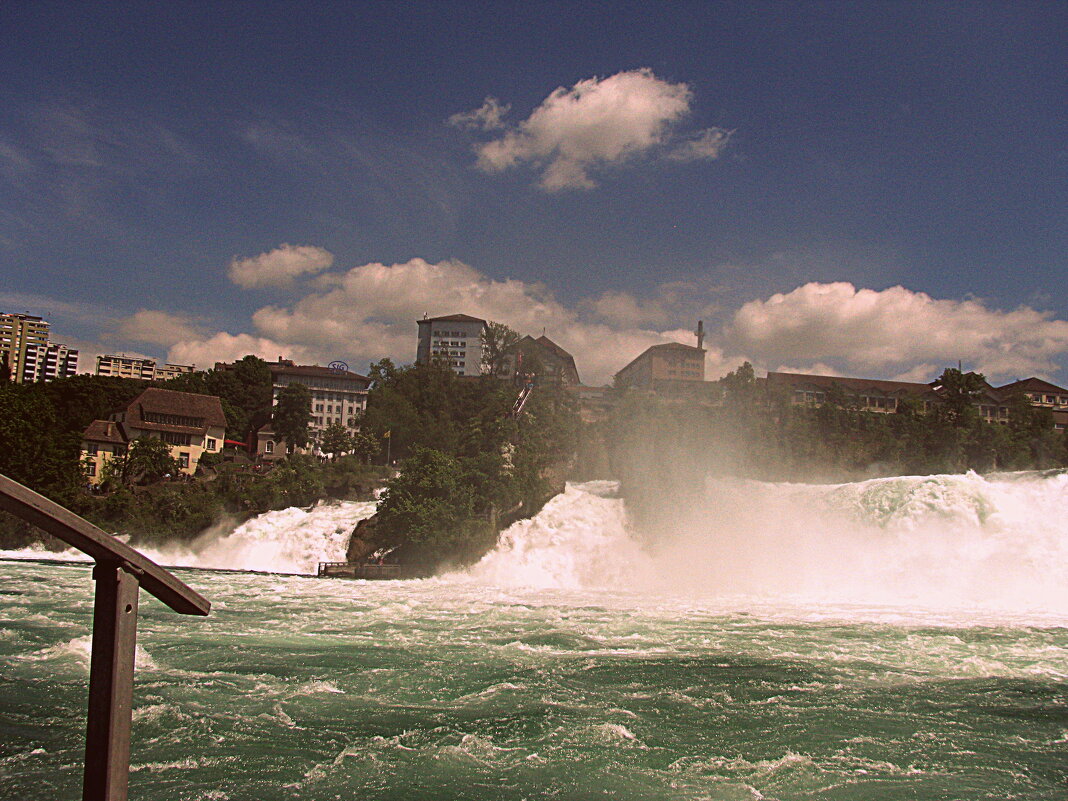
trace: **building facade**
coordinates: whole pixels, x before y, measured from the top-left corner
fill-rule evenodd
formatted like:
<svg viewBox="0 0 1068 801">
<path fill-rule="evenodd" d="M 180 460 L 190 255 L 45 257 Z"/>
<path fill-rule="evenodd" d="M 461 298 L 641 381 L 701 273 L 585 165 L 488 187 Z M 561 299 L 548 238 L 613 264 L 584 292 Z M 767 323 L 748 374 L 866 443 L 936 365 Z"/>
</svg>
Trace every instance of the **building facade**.
<svg viewBox="0 0 1068 801">
<path fill-rule="evenodd" d="M 821 405 L 830 401 L 837 401 L 861 410 L 882 413 L 894 413 L 906 399 L 916 402 L 921 410 L 930 410 L 940 399 L 930 384 L 923 383 L 775 372 L 769 372 L 765 380 L 768 396 L 773 399 L 786 400 L 795 405 Z"/>
<path fill-rule="evenodd" d="M 23 382 L 46 381 L 73 376 L 77 373 L 79 352 L 63 344 L 50 342 L 46 345 L 31 345 L 26 351 L 23 372 Z"/>
<path fill-rule="evenodd" d="M 181 375 L 193 372 L 195 365 L 166 364 L 162 367 L 158 366 L 156 360 L 148 357 L 130 357 L 123 355 L 103 355 L 97 357 L 96 374 L 100 376 L 137 379 L 149 381 L 165 381 Z"/>
<path fill-rule="evenodd" d="M 460 376 L 481 375 L 483 358 L 482 334 L 486 326 L 486 320 L 462 314 L 444 316 L 418 320 L 417 363 L 427 363 L 433 360 L 446 364 Z"/>
<path fill-rule="evenodd" d="M 679 343 L 668 343 L 650 347 L 615 374 L 615 386 L 620 389 L 644 389 L 652 391 L 669 390 L 682 385 L 700 383 L 704 382 L 705 372 L 705 350 L 701 347 L 690 346 Z"/>
<path fill-rule="evenodd" d="M 500 377 L 509 378 L 515 376 L 536 375 L 538 379 L 564 386 L 575 386 L 581 383 L 574 358 L 571 354 L 544 335 L 535 339 L 528 335 L 522 338 L 504 354 L 499 372 Z"/>
<path fill-rule="evenodd" d="M 896 413 L 907 402 L 912 402 L 917 411 L 928 412 L 943 401 L 936 382 L 923 383 L 775 372 L 769 372 L 765 381 L 769 400 L 786 400 L 795 405 L 819 405 L 830 402 L 870 412 L 883 413 Z M 1031 406 L 1051 409 L 1054 427 L 1059 430 L 1068 429 L 1068 390 L 1033 376 L 998 387 L 986 384 L 974 401 L 980 417 L 987 422 L 1005 424 L 1009 422 L 1013 399 L 1022 396 Z"/>
<path fill-rule="evenodd" d="M 203 454 L 220 452 L 224 446 L 226 420 L 219 397 L 148 387 L 123 409 L 112 414 L 108 421 L 98 420 L 92 422 L 82 436 L 82 462 L 92 466 L 89 481 L 98 484 L 104 461 L 126 451 L 130 442 L 142 437 L 160 439 L 167 443 L 181 473 L 193 475 Z"/>
<path fill-rule="evenodd" d="M 370 379 L 365 376 L 344 369 L 296 364 L 289 360 L 280 359 L 275 363 L 269 364 L 272 376 L 273 404 L 277 404 L 281 391 L 291 383 L 303 384 L 308 388 L 311 396 L 311 418 L 309 424 L 309 435 L 314 445 L 326 427 L 339 422 L 353 432 L 358 429 L 360 420 L 366 408 Z M 286 455 L 287 447 L 276 435 L 268 423 L 257 431 L 256 454 L 265 460 L 281 459 Z"/>
<path fill-rule="evenodd" d="M 0 313 L 0 369 L 6 369 L 8 377 L 16 383 L 26 383 L 41 380 L 50 380 L 74 375 L 77 371 L 78 351 L 50 341 L 50 324 L 37 316 L 26 314 L 14 314 Z"/>
<path fill-rule="evenodd" d="M 113 421 L 94 420 L 82 435 L 82 461 L 89 484 L 99 485 L 106 464 L 113 459 L 125 455 L 128 445 L 128 440 L 121 424 Z"/>
</svg>

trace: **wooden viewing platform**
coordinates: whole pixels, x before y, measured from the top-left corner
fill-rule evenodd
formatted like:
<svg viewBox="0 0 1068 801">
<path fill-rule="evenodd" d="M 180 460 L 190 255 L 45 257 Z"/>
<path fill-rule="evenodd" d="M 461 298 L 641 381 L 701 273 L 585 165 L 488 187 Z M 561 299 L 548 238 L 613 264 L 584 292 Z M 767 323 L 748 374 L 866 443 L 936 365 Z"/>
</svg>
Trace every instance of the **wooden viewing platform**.
<svg viewBox="0 0 1068 801">
<path fill-rule="evenodd" d="M 386 564 L 364 563 L 330 562 L 319 562 L 317 573 L 317 577 L 374 580 L 389 580 L 423 578 L 430 576 L 432 572 L 427 565 L 411 564 Z"/>
</svg>

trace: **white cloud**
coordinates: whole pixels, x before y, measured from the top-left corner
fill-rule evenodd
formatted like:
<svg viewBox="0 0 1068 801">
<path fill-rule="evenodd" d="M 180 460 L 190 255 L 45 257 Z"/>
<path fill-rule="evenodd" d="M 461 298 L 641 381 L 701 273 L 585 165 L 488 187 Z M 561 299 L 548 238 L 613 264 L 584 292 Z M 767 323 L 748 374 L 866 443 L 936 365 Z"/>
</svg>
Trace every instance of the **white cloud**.
<svg viewBox="0 0 1068 801">
<path fill-rule="evenodd" d="M 713 127 L 702 131 L 695 136 L 679 144 L 668 153 L 668 158 L 675 161 L 693 161 L 706 159 L 710 160 L 717 159 L 728 143 L 732 132 L 721 128 Z"/>
<path fill-rule="evenodd" d="M 825 362 L 840 366 L 846 374 L 880 377 L 887 375 L 928 375 L 933 365 L 954 365 L 959 361 L 995 380 L 1051 373 L 1059 369 L 1053 359 L 1068 352 L 1068 323 L 1026 306 L 1009 311 L 993 310 L 977 299 L 953 300 L 939 299 L 898 286 L 884 290 L 858 289 L 848 282 L 812 283 L 741 306 L 725 331 L 725 340 L 732 350 L 752 353 L 772 368 L 790 363 Z"/>
<path fill-rule="evenodd" d="M 488 96 L 480 108 L 467 112 L 459 112 L 449 117 L 448 123 L 453 126 L 468 129 L 496 130 L 504 127 L 503 118 L 510 109 L 510 105 L 501 105 L 496 98 Z"/>
<path fill-rule="evenodd" d="M 164 346 L 169 346 L 179 341 L 197 337 L 203 328 L 195 321 L 186 315 L 168 313 L 164 311 L 141 309 L 132 316 L 118 321 L 114 332 L 108 336 L 112 339 L 121 339 Z"/>
<path fill-rule="evenodd" d="M 717 306 L 709 300 L 722 291 L 718 285 L 707 282 L 691 281 L 673 281 L 659 285 L 652 296 L 642 298 L 629 293 L 610 290 L 595 298 L 579 304 L 580 313 L 617 327 L 645 327 L 660 328 L 686 320 L 708 319 L 718 314 Z"/>
<path fill-rule="evenodd" d="M 665 283 L 644 297 L 616 291 L 573 303 L 560 300 L 543 285 L 516 280 L 495 280 L 459 260 L 432 262 L 417 258 L 398 264 L 370 263 L 320 276 L 291 304 L 263 306 L 254 315 L 249 333 L 207 332 L 195 318 L 145 309 L 118 324 L 116 335 L 168 347 L 167 360 L 207 367 L 252 353 L 272 361 L 280 356 L 322 365 L 339 358 L 361 373 L 370 362 L 387 356 L 402 365 L 415 360 L 417 319 L 458 312 L 505 323 L 521 333 L 539 336 L 543 332 L 574 355 L 584 384 L 601 384 L 649 346 L 669 341 L 694 344 L 693 327 L 699 317 L 706 321 L 706 378 L 714 380 L 748 360 L 761 369 L 925 381 L 959 360 L 996 381 L 1057 372 L 1056 360 L 1068 353 L 1068 323 L 1026 306 L 1003 312 L 975 299 L 944 300 L 898 286 L 883 290 L 859 289 L 848 283 L 809 283 L 788 292 L 748 302 L 728 315 L 725 327 L 714 323 L 725 316 L 712 302 L 722 298 L 720 287 L 699 281 Z"/>
<path fill-rule="evenodd" d="M 343 273 L 324 276 L 317 282 L 319 289 L 287 307 L 263 306 L 252 319 L 259 334 L 274 341 L 302 344 L 311 358 L 323 363 L 339 358 L 363 370 L 369 361 L 388 356 L 401 363 L 413 362 L 416 348 L 416 321 L 426 313 L 432 316 L 460 312 L 507 324 L 523 334 L 547 335 L 574 355 L 585 383 L 610 382 L 612 374 L 648 346 L 673 339 L 653 326 L 614 323 L 585 317 L 580 306 L 570 307 L 557 300 L 544 286 L 516 280 L 494 280 L 458 260 L 431 263 L 419 258 L 392 265 L 371 262 Z M 681 320 L 672 320 L 672 328 Z"/>
<path fill-rule="evenodd" d="M 507 131 L 499 138 L 476 146 L 479 168 L 487 172 L 499 172 L 523 164 L 531 164 L 543 170 L 540 184 L 545 190 L 588 189 L 596 186 L 589 170 L 600 165 L 616 164 L 655 150 L 669 142 L 673 126 L 689 113 L 693 93 L 686 83 L 671 83 L 657 78 L 649 68 L 619 72 L 604 79 L 594 77 L 580 81 L 570 88 L 558 87 L 526 119 Z M 726 143 L 729 133 L 714 127 L 679 147 L 686 159 L 715 157 Z M 489 116 L 491 111 L 485 106 L 460 118 L 501 120 Z"/>
<path fill-rule="evenodd" d="M 231 281 L 244 288 L 277 287 L 290 286 L 295 278 L 308 274 L 315 274 L 327 269 L 333 264 L 334 257 L 330 252 L 320 247 L 304 245 L 300 246 L 283 244 L 277 248 L 254 257 L 241 259 L 236 256 L 230 263 L 228 273 Z"/>
<path fill-rule="evenodd" d="M 207 369 L 213 367 L 216 361 L 234 361 L 251 354 L 269 361 L 276 361 L 279 357 L 292 359 L 299 362 L 307 362 L 311 357 L 309 350 L 302 346 L 287 345 L 264 338 L 242 333 L 236 335 L 225 332 L 219 332 L 207 338 L 178 342 L 169 349 L 166 362 L 178 364 L 194 364 L 200 369 Z"/>
</svg>

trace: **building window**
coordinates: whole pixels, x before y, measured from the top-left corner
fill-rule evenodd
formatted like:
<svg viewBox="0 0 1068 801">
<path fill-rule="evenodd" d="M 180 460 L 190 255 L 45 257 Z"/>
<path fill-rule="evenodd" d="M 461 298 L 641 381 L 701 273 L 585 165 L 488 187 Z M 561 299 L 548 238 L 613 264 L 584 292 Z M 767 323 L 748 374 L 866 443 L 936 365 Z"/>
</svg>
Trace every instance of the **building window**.
<svg viewBox="0 0 1068 801">
<path fill-rule="evenodd" d="M 93 457 L 97 456 L 98 452 L 98 445 L 91 443 L 87 447 L 87 451 L 88 455 Z"/>
<path fill-rule="evenodd" d="M 172 432 L 159 432 L 159 438 L 171 445 L 188 446 L 191 444 L 192 439 L 190 434 L 184 434 Z"/>
<path fill-rule="evenodd" d="M 179 467 L 182 469 L 188 469 L 189 465 L 189 453 L 183 451 L 178 453 L 178 457 Z"/>
<path fill-rule="evenodd" d="M 206 438 L 206 449 L 213 452 L 216 448 L 216 440 L 213 438 Z"/>
<path fill-rule="evenodd" d="M 274 441 L 268 440 L 265 444 L 265 454 L 271 454 L 274 452 L 274 448 L 275 444 Z"/>
<path fill-rule="evenodd" d="M 97 472 L 97 466 L 95 461 L 93 461 L 88 463 L 87 468 L 87 472 L 89 477 L 95 477 Z"/>
</svg>

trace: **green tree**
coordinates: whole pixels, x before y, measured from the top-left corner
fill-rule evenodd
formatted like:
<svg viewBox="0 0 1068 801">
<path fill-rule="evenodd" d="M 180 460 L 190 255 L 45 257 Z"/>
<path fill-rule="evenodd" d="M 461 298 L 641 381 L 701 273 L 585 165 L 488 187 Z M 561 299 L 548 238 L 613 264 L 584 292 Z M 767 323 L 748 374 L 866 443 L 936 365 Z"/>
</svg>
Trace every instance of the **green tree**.
<svg viewBox="0 0 1068 801">
<path fill-rule="evenodd" d="M 362 430 L 352 434 L 352 448 L 353 454 L 361 463 L 368 463 L 380 452 L 381 447 L 378 439 L 371 434 Z"/>
<path fill-rule="evenodd" d="M 353 450 L 353 438 L 348 429 L 341 422 L 334 422 L 327 426 L 322 432 L 319 443 L 319 448 L 322 452 L 330 455 L 332 461 L 340 454 Z"/>
<path fill-rule="evenodd" d="M 519 334 L 503 323 L 489 321 L 483 329 L 481 335 L 483 371 L 490 375 L 497 375 L 503 364 L 503 360 L 508 353 L 520 340 Z"/>
<path fill-rule="evenodd" d="M 972 372 L 963 373 L 959 368 L 946 368 L 934 383 L 934 389 L 942 401 L 942 407 L 950 422 L 957 427 L 966 427 L 978 417 L 977 402 L 988 385 L 983 374 Z"/>
<path fill-rule="evenodd" d="M 127 482 L 151 483 L 178 472 L 180 463 L 171 456 L 170 446 L 160 438 L 140 437 L 132 441 L 126 457 L 124 471 Z"/>
<path fill-rule="evenodd" d="M 279 392 L 277 405 L 274 410 L 273 426 L 275 434 L 286 442 L 288 446 L 294 450 L 304 448 L 309 440 L 309 424 L 311 416 L 311 394 L 307 386 L 295 382 L 289 384 Z"/>
<path fill-rule="evenodd" d="M 474 515 L 474 498 L 459 461 L 447 454 L 432 449 L 416 448 L 402 464 L 399 476 L 390 481 L 378 510 L 378 523 L 383 534 L 395 542 L 417 544 L 423 551 L 442 552 L 464 539 L 465 525 Z"/>
<path fill-rule="evenodd" d="M 750 406 L 755 398 L 756 388 L 755 371 L 750 362 L 745 361 L 741 366 L 721 378 L 719 382 L 723 389 L 725 402 L 730 406 L 737 407 L 745 407 Z"/>
</svg>

